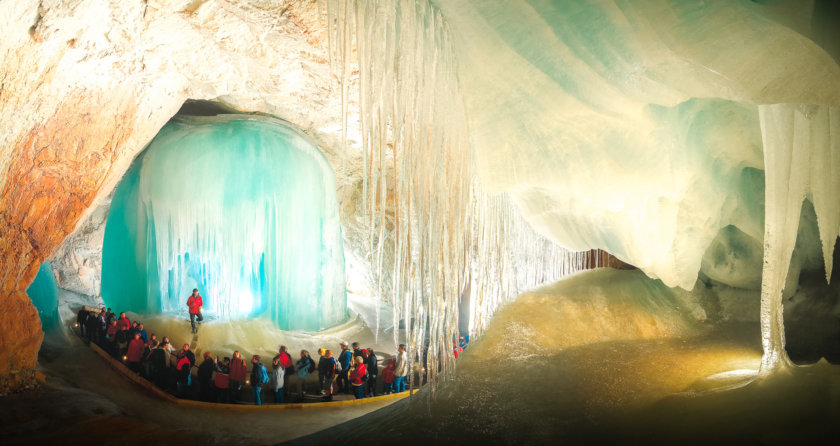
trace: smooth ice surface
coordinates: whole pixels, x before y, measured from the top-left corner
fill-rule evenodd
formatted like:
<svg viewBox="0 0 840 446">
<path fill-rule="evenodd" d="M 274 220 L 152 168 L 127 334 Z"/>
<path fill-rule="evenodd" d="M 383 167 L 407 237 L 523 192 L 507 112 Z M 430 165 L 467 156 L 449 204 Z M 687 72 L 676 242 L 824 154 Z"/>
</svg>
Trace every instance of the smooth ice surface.
<svg viewBox="0 0 840 446">
<path fill-rule="evenodd" d="M 27 289 L 27 294 L 30 298 L 38 311 L 38 314 L 41 321 L 42 330 L 47 331 L 53 330 L 60 327 L 61 322 L 59 317 L 58 306 L 59 290 L 52 270 L 48 261 L 40 265 L 39 271 L 32 283 Z"/>
<path fill-rule="evenodd" d="M 341 322 L 347 318 L 343 254 L 332 170 L 322 154 L 304 137 L 280 121 L 236 116 L 207 118 L 179 118 L 167 124 L 131 167 L 115 192 L 107 222 L 103 252 L 102 296 L 108 306 L 138 313 L 186 314 L 186 301 L 193 288 L 199 288 L 207 318 L 224 320 L 265 317 L 281 329 L 321 330 Z"/>
</svg>

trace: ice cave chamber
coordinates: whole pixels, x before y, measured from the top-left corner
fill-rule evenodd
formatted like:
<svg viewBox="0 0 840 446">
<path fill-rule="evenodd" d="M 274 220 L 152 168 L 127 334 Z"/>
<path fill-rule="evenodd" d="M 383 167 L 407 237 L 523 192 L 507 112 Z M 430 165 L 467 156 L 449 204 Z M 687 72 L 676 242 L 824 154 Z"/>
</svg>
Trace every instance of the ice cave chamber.
<svg viewBox="0 0 840 446">
<path fill-rule="evenodd" d="M 343 248 L 332 169 L 323 155 L 306 137 L 280 120 L 237 115 L 205 117 L 177 117 L 168 123 L 134 162 L 114 192 L 105 230 L 102 255 L 102 297 L 107 306 L 141 314 L 187 314 L 186 299 L 196 287 L 203 297 L 205 318 L 220 320 L 269 318 L 279 329 L 317 331 L 339 323 L 347 317 Z"/>
</svg>

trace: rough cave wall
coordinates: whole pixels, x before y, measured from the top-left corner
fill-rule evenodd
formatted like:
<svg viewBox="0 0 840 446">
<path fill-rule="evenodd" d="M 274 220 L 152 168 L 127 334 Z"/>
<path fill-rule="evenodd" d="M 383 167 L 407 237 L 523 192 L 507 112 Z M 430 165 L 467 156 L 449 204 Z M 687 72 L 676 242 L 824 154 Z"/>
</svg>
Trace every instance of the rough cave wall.
<svg viewBox="0 0 840 446">
<path fill-rule="evenodd" d="M 316 2 L 281 2 L 269 5 L 259 2 L 153 0 L 120 2 L 93 0 L 31 2 L 10 0 L 0 3 L 0 67 L 0 117 L 0 292 L 0 393 L 30 385 L 43 335 L 36 310 L 25 293 L 43 261 L 52 256 L 93 204 L 109 193 L 135 156 L 187 99 L 215 99 L 241 110 L 264 112 L 289 120 L 314 137 L 334 166 L 337 155 L 329 150 L 340 136 L 339 101 L 330 92 L 332 81 L 325 44 L 310 29 L 321 28 Z"/>
</svg>

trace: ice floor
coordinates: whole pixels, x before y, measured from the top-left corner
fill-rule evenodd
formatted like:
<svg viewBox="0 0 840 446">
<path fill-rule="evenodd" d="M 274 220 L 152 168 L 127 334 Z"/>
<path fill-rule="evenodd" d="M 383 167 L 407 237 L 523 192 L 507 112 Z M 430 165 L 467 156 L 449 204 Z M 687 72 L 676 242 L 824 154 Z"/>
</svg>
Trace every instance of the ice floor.
<svg viewBox="0 0 840 446">
<path fill-rule="evenodd" d="M 4 444 L 20 444 L 65 438 L 72 443 L 102 425 L 107 435 L 118 435 L 127 442 L 197 444 L 273 444 L 291 440 L 293 444 L 334 444 L 336 437 L 363 439 L 365 444 L 406 444 L 446 442 L 450 444 L 832 444 L 840 432 L 840 368 L 823 361 L 760 381 L 754 381 L 762 354 L 758 323 L 735 318 L 718 324 L 705 319 L 704 302 L 694 294 L 668 288 L 636 271 L 604 270 L 583 273 L 524 295 L 496 313 L 486 331 L 457 361 L 458 371 L 455 381 L 442 383 L 432 399 L 428 388 L 411 398 L 386 407 L 338 408 L 325 411 L 288 411 L 257 414 L 176 407 L 156 401 L 117 377 L 86 349 L 73 343 L 59 347 L 47 343 L 39 362 L 51 385 L 45 391 L 9 397 L 2 406 L 0 436 Z M 367 324 L 360 318 L 331 334 L 297 335 L 281 342 L 307 347 L 306 342 L 324 343 L 346 336 L 363 341 Z M 730 311 L 753 312 L 749 302 L 733 306 Z M 188 325 L 180 322 L 165 330 L 183 329 L 188 335 Z"/>
</svg>

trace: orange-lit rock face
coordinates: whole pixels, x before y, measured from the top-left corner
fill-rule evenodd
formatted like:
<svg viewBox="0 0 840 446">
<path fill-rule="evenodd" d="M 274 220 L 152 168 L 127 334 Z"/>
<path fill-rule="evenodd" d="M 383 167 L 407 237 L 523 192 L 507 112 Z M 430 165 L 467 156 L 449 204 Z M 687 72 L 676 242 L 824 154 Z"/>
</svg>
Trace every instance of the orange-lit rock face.
<svg viewBox="0 0 840 446">
<path fill-rule="evenodd" d="M 323 144 L 327 158 L 336 156 L 328 148 L 339 138 L 340 98 L 330 93 L 333 86 L 322 36 L 310 30 L 321 23 L 315 1 L 252 7 L 246 2 L 137 2 L 71 1 L 56 4 L 11 0 L 0 3 L 0 24 L 5 34 L 0 43 L 0 286 L 0 390 L 27 385 L 43 337 L 37 313 L 25 293 L 43 260 L 50 258 L 96 200 L 112 191 L 133 158 L 187 99 L 219 99 L 237 109 L 270 113 L 290 120 Z"/>
</svg>

